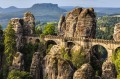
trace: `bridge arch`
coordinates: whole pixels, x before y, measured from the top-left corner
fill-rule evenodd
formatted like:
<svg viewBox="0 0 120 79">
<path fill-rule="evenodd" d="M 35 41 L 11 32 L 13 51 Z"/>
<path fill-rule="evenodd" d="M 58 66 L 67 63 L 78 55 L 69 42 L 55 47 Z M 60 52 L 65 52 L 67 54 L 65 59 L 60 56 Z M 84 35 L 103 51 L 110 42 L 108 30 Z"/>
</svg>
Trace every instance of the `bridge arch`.
<svg viewBox="0 0 120 79">
<path fill-rule="evenodd" d="M 35 39 L 35 43 L 40 43 L 40 39 Z"/>
<path fill-rule="evenodd" d="M 67 47 L 71 49 L 75 44 L 74 42 L 67 42 Z"/>
<path fill-rule="evenodd" d="M 107 49 L 103 46 L 98 44 L 94 45 L 90 48 L 90 63 L 92 67 L 93 67 L 96 72 L 98 72 L 98 76 L 100 76 L 102 73 L 102 68 L 101 68 L 104 61 L 105 63 L 105 61 L 108 57 L 108 53 Z"/>
<path fill-rule="evenodd" d="M 101 45 L 97 44 L 95 45 L 93 45 L 90 49 L 91 52 L 96 52 L 101 53 L 101 57 L 105 59 L 103 60 L 106 60 L 108 56 L 108 49 L 105 47 Z"/>
<path fill-rule="evenodd" d="M 47 40 L 45 46 L 46 44 L 46 48 L 50 47 L 48 46 L 52 44 L 53 45 L 57 45 L 57 43 L 56 42 L 52 40 L 48 40 L 48 42 Z"/>
</svg>

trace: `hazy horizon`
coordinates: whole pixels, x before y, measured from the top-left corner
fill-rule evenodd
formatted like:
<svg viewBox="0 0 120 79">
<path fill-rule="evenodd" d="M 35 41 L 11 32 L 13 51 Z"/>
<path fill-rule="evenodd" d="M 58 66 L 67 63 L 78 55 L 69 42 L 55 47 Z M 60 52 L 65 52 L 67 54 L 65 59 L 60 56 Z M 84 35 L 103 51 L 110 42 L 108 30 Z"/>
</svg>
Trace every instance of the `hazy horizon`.
<svg viewBox="0 0 120 79">
<path fill-rule="evenodd" d="M 88 7 L 105 7 L 116 8 L 120 8 L 120 1 L 116 0 L 96 0 L 98 1 L 94 0 L 90 1 L 92 0 L 59 0 L 61 1 L 55 0 L 39 0 L 41 1 L 37 0 L 2 0 L 0 3 L 0 7 L 5 8 L 12 6 L 14 6 L 20 8 L 28 8 L 35 4 L 48 3 L 58 4 L 60 6 L 73 6 Z"/>
</svg>

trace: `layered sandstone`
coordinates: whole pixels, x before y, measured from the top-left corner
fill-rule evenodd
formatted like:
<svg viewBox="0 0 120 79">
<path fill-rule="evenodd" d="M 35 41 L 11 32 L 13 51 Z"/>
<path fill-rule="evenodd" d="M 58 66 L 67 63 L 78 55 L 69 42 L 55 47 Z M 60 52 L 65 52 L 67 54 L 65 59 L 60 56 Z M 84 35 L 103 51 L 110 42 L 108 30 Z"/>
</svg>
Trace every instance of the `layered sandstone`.
<svg viewBox="0 0 120 79">
<path fill-rule="evenodd" d="M 60 53 L 61 47 L 60 46 L 54 45 L 51 49 L 48 55 L 46 55 L 43 61 L 43 79 L 73 79 L 72 76 L 73 78 L 74 69 L 70 63 L 61 57 L 61 51 Z"/>
<path fill-rule="evenodd" d="M 120 23 L 117 23 L 114 28 L 114 31 L 113 38 L 115 41 L 119 41 L 120 39 Z"/>
<path fill-rule="evenodd" d="M 66 18 L 65 16 L 61 16 L 60 20 L 58 24 L 58 28 L 59 34 L 64 36 L 67 37 L 79 37 L 83 36 L 93 38 L 95 37 L 96 23 L 96 17 L 94 11 L 94 9 L 93 8 L 85 9 L 81 8 L 77 8 L 73 10 L 72 11 L 67 13 Z"/>
</svg>

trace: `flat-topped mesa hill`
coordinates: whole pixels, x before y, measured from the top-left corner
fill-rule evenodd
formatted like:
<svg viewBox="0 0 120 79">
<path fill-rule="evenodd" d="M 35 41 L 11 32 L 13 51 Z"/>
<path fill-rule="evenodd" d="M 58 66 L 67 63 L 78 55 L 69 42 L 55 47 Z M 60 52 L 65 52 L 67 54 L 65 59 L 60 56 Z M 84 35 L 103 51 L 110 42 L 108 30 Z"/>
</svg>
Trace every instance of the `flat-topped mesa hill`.
<svg viewBox="0 0 120 79">
<path fill-rule="evenodd" d="M 95 13 L 93 8 L 83 9 L 85 8 L 75 8 L 75 9 L 69 12 L 68 12 L 66 16 L 61 16 L 58 26 L 58 30 L 60 35 L 64 35 L 66 37 L 78 37 L 83 36 L 93 38 L 95 37 L 96 23 L 96 18 Z"/>
</svg>

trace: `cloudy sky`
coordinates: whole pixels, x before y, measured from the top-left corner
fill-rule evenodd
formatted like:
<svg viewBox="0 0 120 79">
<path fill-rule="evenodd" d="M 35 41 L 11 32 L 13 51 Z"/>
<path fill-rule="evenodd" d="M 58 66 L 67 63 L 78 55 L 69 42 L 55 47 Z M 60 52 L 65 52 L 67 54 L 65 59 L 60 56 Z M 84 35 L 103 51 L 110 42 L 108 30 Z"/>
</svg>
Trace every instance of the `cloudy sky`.
<svg viewBox="0 0 120 79">
<path fill-rule="evenodd" d="M 74 6 L 89 7 L 117 7 L 118 8 L 119 7 L 120 9 L 120 0 L 0 0 L 0 7 L 7 8 L 5 7 L 14 6 L 21 8 L 20 7 L 24 8 L 22 7 L 31 7 L 33 4 L 38 3 L 51 3 L 58 4 L 60 6 Z"/>
</svg>

